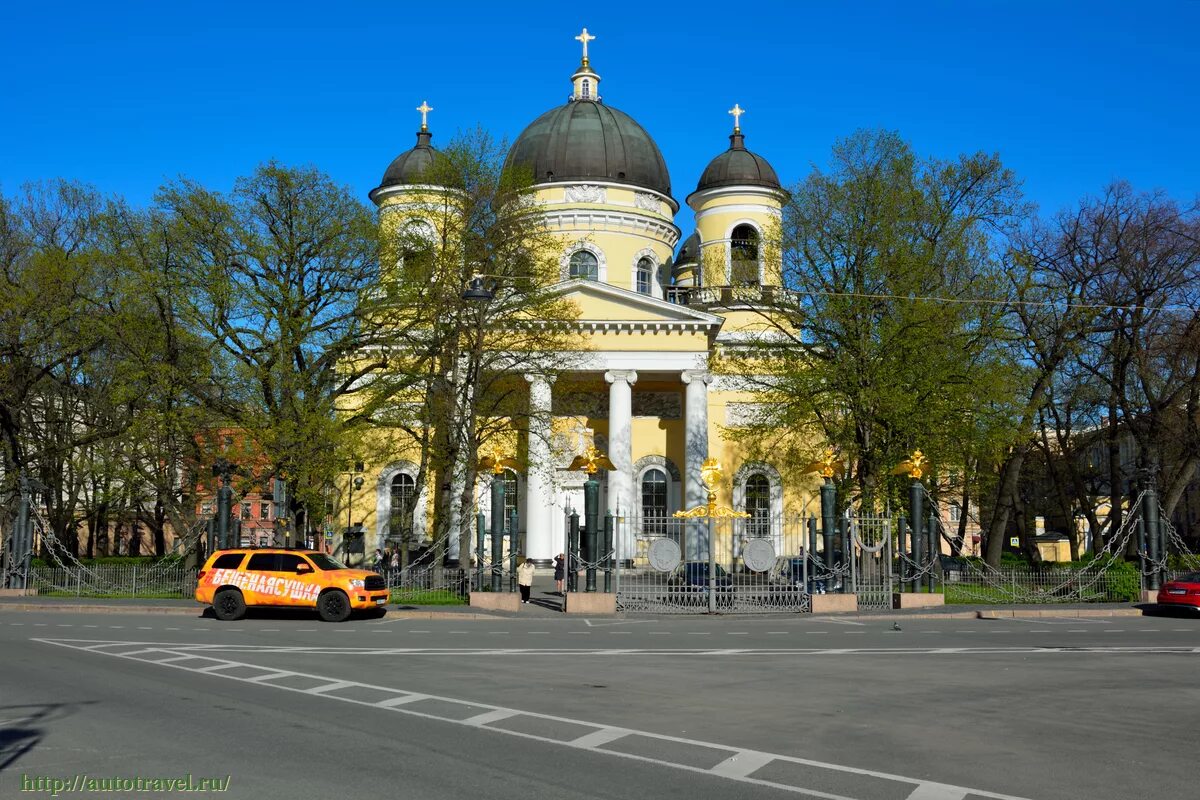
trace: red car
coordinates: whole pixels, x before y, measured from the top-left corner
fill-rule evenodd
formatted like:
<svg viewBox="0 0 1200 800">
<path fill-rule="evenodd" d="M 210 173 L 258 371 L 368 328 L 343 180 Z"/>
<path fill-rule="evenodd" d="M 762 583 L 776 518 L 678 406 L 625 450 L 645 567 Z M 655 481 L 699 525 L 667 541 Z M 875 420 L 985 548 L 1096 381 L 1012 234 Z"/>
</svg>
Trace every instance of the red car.
<svg viewBox="0 0 1200 800">
<path fill-rule="evenodd" d="M 1181 574 L 1175 579 L 1164 584 L 1157 594 L 1157 603 L 1162 606 L 1187 608 L 1200 613 L 1200 572 L 1190 572 Z"/>
</svg>

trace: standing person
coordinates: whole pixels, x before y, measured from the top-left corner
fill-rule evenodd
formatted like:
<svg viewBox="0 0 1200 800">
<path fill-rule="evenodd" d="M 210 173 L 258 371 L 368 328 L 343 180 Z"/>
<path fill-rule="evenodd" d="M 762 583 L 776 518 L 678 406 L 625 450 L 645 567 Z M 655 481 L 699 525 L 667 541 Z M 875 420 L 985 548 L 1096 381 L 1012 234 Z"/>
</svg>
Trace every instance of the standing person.
<svg viewBox="0 0 1200 800">
<path fill-rule="evenodd" d="M 521 603 L 528 603 L 534 574 L 534 566 L 531 560 L 527 556 L 517 570 L 518 583 L 520 588 L 521 598 Z"/>
<path fill-rule="evenodd" d="M 564 592 L 565 560 L 565 554 L 561 553 L 554 557 L 554 577 L 557 593 L 561 596 Z"/>
</svg>

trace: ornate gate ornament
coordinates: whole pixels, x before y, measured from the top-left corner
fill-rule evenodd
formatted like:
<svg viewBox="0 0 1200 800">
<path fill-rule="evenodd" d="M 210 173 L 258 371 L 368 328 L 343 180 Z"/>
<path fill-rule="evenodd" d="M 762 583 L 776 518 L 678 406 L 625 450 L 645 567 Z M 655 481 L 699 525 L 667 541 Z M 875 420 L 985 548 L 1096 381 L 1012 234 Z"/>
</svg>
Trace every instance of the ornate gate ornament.
<svg viewBox="0 0 1200 800">
<path fill-rule="evenodd" d="M 672 538 L 659 538 L 652 541 L 648 549 L 648 559 L 651 567 L 660 572 L 669 572 L 675 569 L 681 562 L 681 554 L 679 546 Z"/>
<path fill-rule="evenodd" d="M 769 539 L 754 538 L 747 541 L 743 548 L 743 561 L 748 570 L 755 572 L 764 572 L 772 568 L 776 561 L 775 548 Z"/>
</svg>

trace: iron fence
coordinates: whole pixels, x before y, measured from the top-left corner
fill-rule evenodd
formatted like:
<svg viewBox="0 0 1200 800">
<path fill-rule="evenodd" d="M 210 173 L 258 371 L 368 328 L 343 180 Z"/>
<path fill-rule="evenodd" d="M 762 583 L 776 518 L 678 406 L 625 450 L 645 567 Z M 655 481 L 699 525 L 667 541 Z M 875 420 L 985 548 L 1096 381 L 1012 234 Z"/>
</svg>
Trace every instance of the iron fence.
<svg viewBox="0 0 1200 800">
<path fill-rule="evenodd" d="M 418 567 L 398 568 L 387 567 L 376 570 L 385 578 L 392 602 L 421 605 L 465 602 L 470 592 L 470 573 L 460 568 L 451 568 L 423 565 Z"/>
<path fill-rule="evenodd" d="M 618 610 L 634 613 L 687 614 L 715 611 L 723 613 L 759 613 L 807 611 L 810 607 L 810 595 L 819 579 L 820 565 L 806 556 L 806 526 L 804 520 L 721 519 L 712 521 L 691 519 L 657 518 L 634 521 L 633 529 L 619 531 L 616 585 Z M 711 535 L 715 553 L 714 568 L 710 578 L 709 540 Z"/>
<path fill-rule="evenodd" d="M 1039 604 L 1102 602 L 1135 602 L 1141 598 L 1141 576 L 1137 571 L 1126 569 L 1091 569 L 1002 567 L 998 569 L 948 569 L 942 574 L 946 604 L 1014 603 Z"/>
<path fill-rule="evenodd" d="M 180 563 L 78 565 L 66 567 L 33 566 L 31 586 L 41 595 L 87 597 L 193 598 L 197 582 L 194 570 L 189 570 Z"/>
</svg>

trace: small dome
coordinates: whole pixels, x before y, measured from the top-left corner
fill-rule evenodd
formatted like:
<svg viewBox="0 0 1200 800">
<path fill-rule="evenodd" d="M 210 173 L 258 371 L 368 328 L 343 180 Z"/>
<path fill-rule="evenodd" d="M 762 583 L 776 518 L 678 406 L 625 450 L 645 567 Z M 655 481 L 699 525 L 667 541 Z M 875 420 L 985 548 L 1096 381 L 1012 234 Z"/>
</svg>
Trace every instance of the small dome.
<svg viewBox="0 0 1200 800">
<path fill-rule="evenodd" d="M 379 192 L 390 187 L 429 183 L 428 173 L 441 156 L 437 150 L 430 145 L 432 134 L 427 131 L 419 131 L 417 135 L 417 143 L 413 148 L 397 156 L 387 168 L 379 186 L 370 192 L 370 196 L 373 200 Z"/>
<path fill-rule="evenodd" d="M 702 174 L 697 186 L 696 192 L 719 187 L 730 186 L 758 186 L 782 190 L 782 186 L 774 170 L 766 160 L 746 149 L 744 143 L 744 134 L 735 133 L 730 136 L 731 145 L 729 149 L 712 160 Z"/>
<path fill-rule="evenodd" d="M 674 264 L 676 265 L 695 264 L 699 262 L 700 246 L 700 240 L 698 232 L 693 232 L 683 243 Z"/>
<path fill-rule="evenodd" d="M 598 102 L 580 99 L 551 110 L 538 117 L 517 137 L 508 155 L 505 167 L 520 166 L 532 169 L 534 184 L 556 181 L 609 181 L 651 189 L 669 197 L 671 189 L 667 167 L 659 149 L 647 132 L 627 114 Z"/>
</svg>

